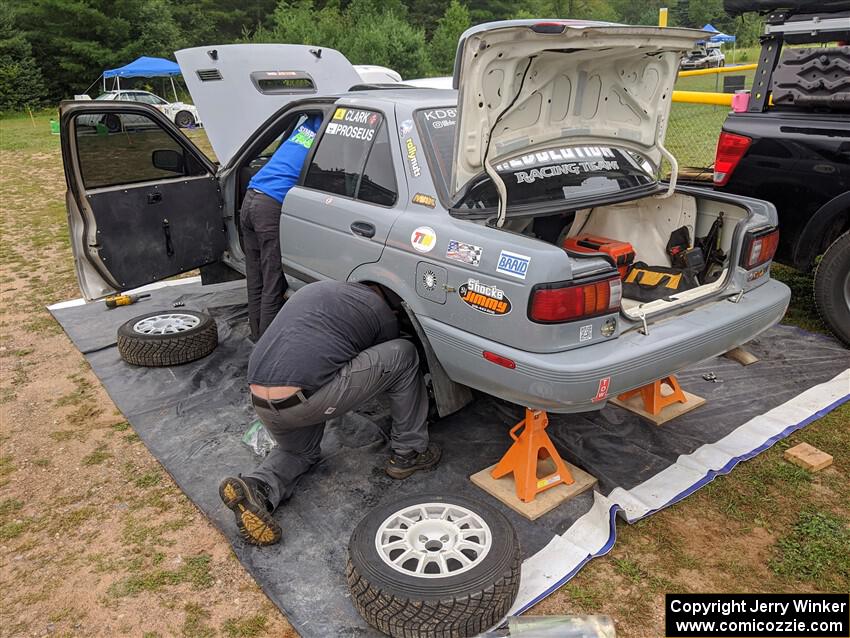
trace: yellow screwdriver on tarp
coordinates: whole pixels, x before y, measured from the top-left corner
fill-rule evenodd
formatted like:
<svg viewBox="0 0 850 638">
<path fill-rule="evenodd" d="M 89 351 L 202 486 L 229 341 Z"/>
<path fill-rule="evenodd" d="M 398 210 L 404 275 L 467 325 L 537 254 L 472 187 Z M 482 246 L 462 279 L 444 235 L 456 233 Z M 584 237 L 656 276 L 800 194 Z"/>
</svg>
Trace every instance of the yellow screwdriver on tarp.
<svg viewBox="0 0 850 638">
<path fill-rule="evenodd" d="M 107 308 L 112 309 L 122 306 L 130 305 L 141 299 L 150 297 L 150 294 L 131 295 L 127 294 L 120 294 L 106 297 L 104 301 Z"/>
</svg>

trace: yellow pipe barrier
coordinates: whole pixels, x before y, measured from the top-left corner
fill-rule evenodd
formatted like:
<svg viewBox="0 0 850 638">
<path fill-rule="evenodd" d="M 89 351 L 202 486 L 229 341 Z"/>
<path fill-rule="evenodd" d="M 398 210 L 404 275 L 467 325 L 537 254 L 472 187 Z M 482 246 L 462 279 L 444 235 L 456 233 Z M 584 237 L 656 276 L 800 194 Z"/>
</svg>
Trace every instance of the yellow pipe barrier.
<svg viewBox="0 0 850 638">
<path fill-rule="evenodd" d="M 688 77 L 706 75 L 728 73 L 732 73 L 757 69 L 758 65 L 756 62 L 751 64 L 748 64 L 732 66 L 690 70 L 681 71 L 678 73 L 678 77 Z"/>
<path fill-rule="evenodd" d="M 672 101 L 682 103 L 703 104 L 725 106 L 731 106 L 732 102 L 733 94 L 725 93 L 702 92 L 694 91 L 686 91 L 674 90 L 672 94 Z"/>
</svg>

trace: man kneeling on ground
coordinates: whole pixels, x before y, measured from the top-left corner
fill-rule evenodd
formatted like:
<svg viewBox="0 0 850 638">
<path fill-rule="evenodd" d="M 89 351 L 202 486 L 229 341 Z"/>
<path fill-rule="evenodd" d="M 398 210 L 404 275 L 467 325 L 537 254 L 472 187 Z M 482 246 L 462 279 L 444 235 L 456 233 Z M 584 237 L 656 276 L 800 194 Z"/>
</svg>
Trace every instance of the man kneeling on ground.
<svg viewBox="0 0 850 638">
<path fill-rule="evenodd" d="M 293 494 L 297 479 L 319 460 L 325 420 L 340 416 L 385 391 L 391 403 L 391 456 L 384 467 L 390 477 L 402 480 L 417 471 L 433 468 L 440 460 L 441 449 L 429 440 L 427 424 L 428 398 L 414 343 L 400 338 L 397 320 L 379 288 L 355 283 L 324 281 L 305 285 L 288 300 L 256 345 L 249 359 L 248 378 L 254 409 L 277 444 L 258 468 L 249 474 L 225 478 L 218 489 L 223 503 L 234 512 L 239 530 L 247 541 L 260 546 L 279 542 L 282 530 L 271 514 L 279 504 Z"/>
</svg>

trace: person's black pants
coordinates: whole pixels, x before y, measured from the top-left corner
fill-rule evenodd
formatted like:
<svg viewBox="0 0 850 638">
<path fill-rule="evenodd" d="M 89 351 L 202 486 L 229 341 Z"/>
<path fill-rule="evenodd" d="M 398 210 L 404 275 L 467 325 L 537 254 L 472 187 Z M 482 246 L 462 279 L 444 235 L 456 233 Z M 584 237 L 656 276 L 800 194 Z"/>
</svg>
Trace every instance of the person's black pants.
<svg viewBox="0 0 850 638">
<path fill-rule="evenodd" d="M 272 321 L 284 303 L 284 294 L 287 288 L 287 283 L 282 270 L 280 236 L 281 203 L 261 192 L 249 188 L 242 205 L 240 215 L 240 222 L 246 259 L 246 272 L 249 322 L 252 339 L 256 341 L 263 333 Z"/>
<path fill-rule="evenodd" d="M 392 421 L 390 444 L 394 453 L 422 452 L 428 448 L 429 439 L 427 421 L 428 397 L 424 381 L 419 369 L 419 360 L 415 344 L 402 339 L 395 339 L 369 348 L 342 367 L 330 381 L 301 403 L 284 409 L 277 408 L 275 400 L 262 406 L 253 401 L 255 411 L 277 444 L 256 470 L 244 475 L 265 482 L 270 488 L 267 498 L 273 509 L 291 496 L 299 478 L 320 460 L 320 446 L 327 420 L 342 415 L 382 392 L 389 398 Z"/>
</svg>

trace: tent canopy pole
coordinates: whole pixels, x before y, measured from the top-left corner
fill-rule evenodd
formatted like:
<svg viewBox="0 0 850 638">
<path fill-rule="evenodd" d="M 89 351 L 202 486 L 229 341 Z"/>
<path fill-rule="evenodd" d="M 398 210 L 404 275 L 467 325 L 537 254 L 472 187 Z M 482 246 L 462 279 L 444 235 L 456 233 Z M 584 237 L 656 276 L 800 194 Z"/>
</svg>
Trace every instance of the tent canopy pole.
<svg viewBox="0 0 850 638">
<path fill-rule="evenodd" d="M 174 81 L 173 76 L 169 76 L 170 78 L 172 88 L 174 96 L 174 101 L 177 102 L 179 101 L 178 98 Z"/>
</svg>

